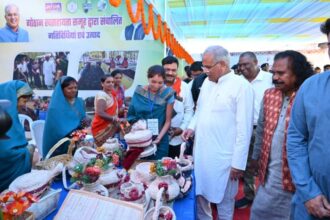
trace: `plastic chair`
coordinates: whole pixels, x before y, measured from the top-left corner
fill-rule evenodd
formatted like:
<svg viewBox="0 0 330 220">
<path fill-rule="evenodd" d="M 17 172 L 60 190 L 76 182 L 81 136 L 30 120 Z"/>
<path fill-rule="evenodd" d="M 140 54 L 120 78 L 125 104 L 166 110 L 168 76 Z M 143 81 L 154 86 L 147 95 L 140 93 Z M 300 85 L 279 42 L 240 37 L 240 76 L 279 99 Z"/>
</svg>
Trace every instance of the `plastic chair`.
<svg viewBox="0 0 330 220">
<path fill-rule="evenodd" d="M 94 112 L 95 110 L 94 102 L 95 98 L 94 96 L 89 96 L 91 97 L 88 97 L 84 100 L 85 102 L 86 111 L 89 112 Z"/>
<path fill-rule="evenodd" d="M 32 125 L 33 121 L 32 118 L 27 115 L 23 114 L 19 114 L 18 117 L 19 115 L 19 120 L 21 124 L 23 127 L 24 129 L 25 127 L 25 121 L 29 121 L 28 122 L 31 134 L 31 140 L 29 140 L 29 144 L 35 145 L 35 139 L 33 138 L 34 134 L 33 136 Z"/>
<path fill-rule="evenodd" d="M 40 156 L 41 159 L 43 154 L 42 148 L 43 142 L 43 135 L 45 123 L 45 121 L 43 120 L 32 121 L 31 132 L 32 137 L 35 141 L 35 144 L 38 150 L 38 152 Z"/>
</svg>

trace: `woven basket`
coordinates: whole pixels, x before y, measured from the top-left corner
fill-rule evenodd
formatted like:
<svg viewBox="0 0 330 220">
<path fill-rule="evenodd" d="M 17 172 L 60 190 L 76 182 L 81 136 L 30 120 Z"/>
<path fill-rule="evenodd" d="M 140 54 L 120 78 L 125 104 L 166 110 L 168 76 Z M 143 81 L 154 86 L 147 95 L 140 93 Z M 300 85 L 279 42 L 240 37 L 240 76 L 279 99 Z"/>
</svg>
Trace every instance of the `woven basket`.
<svg viewBox="0 0 330 220">
<path fill-rule="evenodd" d="M 75 147 L 75 142 L 72 140 L 66 137 L 58 141 L 49 151 L 44 160 L 37 163 L 36 165 L 36 169 L 43 169 L 50 170 L 56 167 L 58 163 L 63 163 L 64 166 L 68 164 L 72 159 L 73 156 L 72 155 L 73 150 Z M 58 155 L 50 158 L 50 157 L 55 151 L 58 148 L 64 143 L 66 142 L 69 141 L 70 143 L 68 147 L 68 149 L 67 154 Z"/>
</svg>

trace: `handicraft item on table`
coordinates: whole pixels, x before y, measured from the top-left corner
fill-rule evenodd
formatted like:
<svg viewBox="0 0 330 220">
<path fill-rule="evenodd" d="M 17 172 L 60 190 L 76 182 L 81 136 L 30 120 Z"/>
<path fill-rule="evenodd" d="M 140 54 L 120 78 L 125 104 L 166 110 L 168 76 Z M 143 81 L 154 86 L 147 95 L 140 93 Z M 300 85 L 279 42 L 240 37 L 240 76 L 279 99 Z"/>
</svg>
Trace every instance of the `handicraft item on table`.
<svg viewBox="0 0 330 220">
<path fill-rule="evenodd" d="M 92 163 L 90 163 L 86 165 L 79 164 L 74 167 L 74 172 L 71 178 L 72 183 L 73 182 L 78 182 L 78 184 L 83 185 L 83 188 L 80 188 L 83 190 L 96 193 L 104 196 L 108 196 L 108 192 L 106 188 L 99 183 L 101 182 L 98 181 L 102 171 L 100 167 Z"/>
<path fill-rule="evenodd" d="M 22 175 L 17 178 L 10 184 L 9 189 L 10 191 L 17 192 L 21 192 L 21 191 L 29 193 L 38 198 L 48 189 L 49 189 L 51 183 L 54 177 L 60 173 L 62 172 L 63 166 L 62 164 L 58 164 L 53 170 L 33 170 L 29 173 Z"/>
<path fill-rule="evenodd" d="M 155 180 L 150 184 L 149 188 L 150 194 L 152 199 L 156 200 L 158 191 L 162 188 L 164 188 L 165 201 L 167 202 L 171 202 L 172 201 L 178 196 L 180 192 L 180 188 L 174 176 L 177 176 L 179 173 L 176 162 L 174 159 L 168 158 L 164 158 L 152 164 L 151 164 L 150 168 L 151 172 L 156 174 L 157 176 Z"/>
<path fill-rule="evenodd" d="M 139 120 L 139 121 L 135 123 L 132 127 L 131 132 L 125 135 L 124 138 L 128 146 L 128 150 L 124 159 L 123 164 L 124 168 L 127 170 L 131 167 L 138 158 L 150 156 L 156 153 L 157 147 L 156 145 L 152 144 L 152 133 L 151 131 L 147 129 L 147 125 L 145 120 Z"/>
<path fill-rule="evenodd" d="M 176 216 L 174 210 L 168 206 L 163 206 L 162 203 L 162 199 L 165 188 L 163 187 L 161 187 L 159 191 L 157 193 L 157 197 L 155 207 L 154 207 L 147 211 L 147 212 L 145 215 L 145 220 L 176 220 Z"/>
<path fill-rule="evenodd" d="M 40 161 L 36 164 L 36 168 L 39 169 L 44 169 L 49 170 L 54 168 L 60 163 L 62 163 L 65 167 L 72 159 L 72 154 L 73 150 L 75 147 L 75 141 L 65 137 L 58 141 L 49 151 L 44 160 Z M 65 142 L 69 142 L 69 144 L 67 154 L 58 155 L 53 157 L 50 156 L 55 152 L 55 150 L 63 145 Z"/>
<path fill-rule="evenodd" d="M 27 220 L 34 220 L 34 217 L 32 213 L 26 211 L 32 204 L 33 203 L 37 202 L 37 198 L 32 195 L 32 194 L 26 192 L 20 191 L 22 192 L 14 192 L 10 191 L 5 193 L 0 196 L 0 218 L 6 220 L 22 219 Z"/>
</svg>

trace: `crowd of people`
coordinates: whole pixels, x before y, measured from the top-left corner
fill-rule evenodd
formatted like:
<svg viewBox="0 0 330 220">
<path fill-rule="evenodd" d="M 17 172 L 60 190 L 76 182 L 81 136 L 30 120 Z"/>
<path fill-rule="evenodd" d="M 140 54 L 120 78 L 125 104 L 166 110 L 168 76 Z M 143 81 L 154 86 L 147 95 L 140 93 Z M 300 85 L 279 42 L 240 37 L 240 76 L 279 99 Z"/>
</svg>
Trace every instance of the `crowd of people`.
<svg viewBox="0 0 330 220">
<path fill-rule="evenodd" d="M 20 80 L 25 82 L 29 84 L 31 88 L 36 89 L 53 89 L 59 79 L 63 76 L 67 75 L 68 61 L 66 52 L 59 52 L 54 54 L 56 55 L 50 54 L 46 54 L 42 56 L 32 58 L 28 55 L 18 55 L 15 60 L 14 67 L 13 80 Z"/>
<path fill-rule="evenodd" d="M 119 55 L 112 54 L 113 52 L 112 50 L 109 54 L 109 58 L 93 58 L 89 55 L 85 54 L 83 56 L 82 61 L 80 61 L 80 66 L 78 76 L 79 76 L 78 83 L 78 90 L 99 90 L 103 88 L 100 84 L 100 79 L 104 77 L 106 74 L 110 74 L 113 72 L 121 72 L 121 78 L 125 77 L 126 85 L 128 88 L 134 79 L 137 61 L 135 57 L 138 53 L 135 51 L 125 51 L 123 55 L 117 54 Z M 108 52 L 103 51 L 101 56 Z"/>
<path fill-rule="evenodd" d="M 216 207 L 218 219 L 232 219 L 235 208 L 242 208 L 252 203 L 250 219 L 255 220 L 268 219 L 281 220 L 290 219 L 330 219 L 330 172 L 329 123 L 330 71 L 315 75 L 314 69 L 305 56 L 299 52 L 291 50 L 283 51 L 276 54 L 270 72 L 267 65 L 259 66 L 257 56 L 252 52 L 243 52 L 239 57 L 236 73 L 231 67 L 229 51 L 221 46 L 210 46 L 203 53 L 202 60 L 194 63 L 186 70 L 189 79 L 185 81 L 178 77 L 179 62 L 177 58 L 169 55 L 160 61 L 161 65 L 154 65 L 149 68 L 146 74 L 148 81 L 147 85 L 139 85 L 135 90 L 129 106 L 124 105 L 125 95 L 124 90 L 121 86 L 121 72 L 114 72 L 101 77 L 100 85 L 102 89 L 95 97 L 95 116 L 90 126 L 97 146 L 101 146 L 107 139 L 116 136 L 122 122 L 133 124 L 141 119 L 145 120 L 153 135 L 153 143 L 157 145 L 157 153 L 147 159 L 160 159 L 167 156 L 174 157 L 179 156 L 181 142 L 194 142 L 193 148 L 196 195 L 197 219 L 205 220 L 212 219 L 211 203 Z M 13 125 L 7 134 L 10 139 L 0 140 L 0 162 L 6 166 L 1 166 L 0 179 L 0 191 L 4 191 L 15 178 L 31 169 L 31 148 L 27 146 L 22 127 L 19 125 L 17 111 L 32 94 L 32 89 L 25 83 L 18 80 L 0 84 L 0 99 L 8 99 L 14 104 L 7 110 L 13 119 Z M 47 154 L 52 146 L 62 138 L 68 136 L 75 130 L 88 125 L 89 121 L 84 108 L 84 102 L 78 97 L 78 83 L 73 77 L 63 76 L 58 81 L 52 96 L 45 125 L 43 145 L 43 155 Z M 245 198 L 235 201 L 240 179 L 244 181 Z M 320 27 L 330 43 L 330 18 Z M 65 144 L 52 155 L 64 154 L 68 149 Z M 258 176 L 259 186 L 255 192 L 255 176 Z"/>
</svg>

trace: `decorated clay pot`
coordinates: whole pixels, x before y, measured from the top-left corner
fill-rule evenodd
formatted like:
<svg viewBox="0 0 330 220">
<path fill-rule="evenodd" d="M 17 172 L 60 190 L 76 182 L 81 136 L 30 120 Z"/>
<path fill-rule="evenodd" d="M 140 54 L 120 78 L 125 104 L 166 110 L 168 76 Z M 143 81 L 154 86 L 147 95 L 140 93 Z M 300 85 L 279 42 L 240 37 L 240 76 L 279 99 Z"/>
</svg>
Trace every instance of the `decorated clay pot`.
<svg viewBox="0 0 330 220">
<path fill-rule="evenodd" d="M 146 212 L 144 219 L 147 220 L 176 220 L 176 216 L 175 213 L 171 207 L 165 206 L 162 205 L 162 201 L 163 193 L 165 192 L 165 188 L 163 186 L 157 193 L 157 195 L 155 207 L 151 208 L 150 210 Z"/>
<path fill-rule="evenodd" d="M 110 192 L 117 188 L 118 187 L 122 177 L 125 175 L 121 173 L 121 172 L 116 169 L 108 169 L 106 172 L 102 173 L 99 179 L 100 184 L 101 184 L 106 188 L 107 188 L 109 192 Z"/>
<path fill-rule="evenodd" d="M 91 159 L 96 158 L 96 157 L 98 153 L 94 148 L 88 147 L 80 147 L 80 148 L 75 151 L 77 152 L 75 152 L 71 162 L 67 165 L 69 174 L 72 176 L 74 172 L 74 167 L 79 164 L 86 165 Z"/>
<path fill-rule="evenodd" d="M 189 177 L 191 175 L 193 168 L 192 158 L 188 159 L 187 160 L 184 156 L 184 152 L 186 148 L 186 142 L 183 142 L 180 147 L 180 153 L 179 158 L 176 157 L 175 159 L 177 163 L 177 166 L 182 174 L 186 177 Z"/>
<path fill-rule="evenodd" d="M 134 201 L 139 200 L 143 197 L 144 193 L 144 187 L 142 183 L 135 183 L 130 181 L 130 182 L 123 183 L 120 187 L 120 192 L 122 196 L 123 200 L 128 201 Z"/>
<path fill-rule="evenodd" d="M 157 217 L 155 218 L 153 218 L 153 214 L 155 213 L 155 209 L 154 207 L 149 210 L 146 214 L 144 219 L 147 220 L 155 220 L 153 219 L 160 220 L 176 220 L 176 216 L 172 208 L 171 208 L 167 206 L 161 206 L 159 210 L 159 213 Z"/>
<path fill-rule="evenodd" d="M 137 165 L 135 169 L 139 176 L 140 178 L 141 176 L 141 181 L 147 185 L 148 185 L 152 182 L 151 181 L 155 179 L 155 175 L 154 174 L 150 172 L 150 167 L 152 163 L 150 162 L 142 162 Z"/>
<path fill-rule="evenodd" d="M 120 149 L 120 145 L 117 138 L 111 138 L 107 140 L 106 143 L 105 142 L 102 146 L 104 147 L 105 152 L 112 152 L 118 149 Z"/>
<path fill-rule="evenodd" d="M 93 183 L 83 183 L 83 187 L 80 189 L 82 190 L 90 192 L 96 193 L 100 195 L 108 197 L 109 195 L 108 190 L 102 185 L 97 181 Z"/>
<path fill-rule="evenodd" d="M 180 188 L 176 180 L 170 175 L 165 175 L 167 176 L 159 176 L 150 184 L 149 189 L 150 195 L 152 199 L 156 200 L 157 198 L 157 194 L 160 188 L 164 187 L 165 190 L 164 191 L 165 197 L 164 195 L 166 202 L 168 202 L 173 200 L 179 195 L 180 191 Z"/>
<path fill-rule="evenodd" d="M 189 177 L 192 174 L 193 166 L 192 162 L 190 160 L 181 158 L 181 159 L 176 158 L 177 166 L 180 171 L 185 177 Z"/>
</svg>

